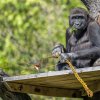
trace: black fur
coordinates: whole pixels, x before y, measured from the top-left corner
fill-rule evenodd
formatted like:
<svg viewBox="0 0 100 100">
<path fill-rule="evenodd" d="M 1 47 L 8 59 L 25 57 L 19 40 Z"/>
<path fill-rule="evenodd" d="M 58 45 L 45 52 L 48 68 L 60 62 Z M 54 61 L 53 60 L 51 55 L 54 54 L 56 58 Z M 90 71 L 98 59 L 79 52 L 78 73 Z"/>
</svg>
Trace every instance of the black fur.
<svg viewBox="0 0 100 100">
<path fill-rule="evenodd" d="M 98 23 L 96 22 L 91 18 L 86 10 L 82 8 L 76 8 L 72 10 L 70 15 L 69 18 L 69 27 L 66 32 L 66 52 L 64 53 L 76 53 L 78 55 L 76 59 L 73 62 L 72 60 L 73 65 L 77 67 L 77 68 L 81 68 L 91 66 L 93 66 L 94 62 L 99 58 L 100 58 L 100 27 Z M 62 70 L 66 68 L 65 67 L 65 65 L 63 69 L 63 64 L 60 64 L 60 67 L 59 64 L 57 65 L 58 69 Z M 78 25 L 74 26 L 76 25 L 73 25 L 78 23 L 80 25 L 76 26 Z M 66 67 L 67 70 L 69 68 L 67 67 Z"/>
</svg>

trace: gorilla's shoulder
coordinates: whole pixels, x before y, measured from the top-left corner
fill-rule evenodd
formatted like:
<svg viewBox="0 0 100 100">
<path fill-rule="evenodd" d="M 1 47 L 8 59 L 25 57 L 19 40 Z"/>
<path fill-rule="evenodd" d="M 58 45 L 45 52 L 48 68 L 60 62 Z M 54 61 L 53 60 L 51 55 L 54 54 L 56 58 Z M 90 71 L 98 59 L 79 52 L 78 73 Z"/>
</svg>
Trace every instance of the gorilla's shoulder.
<svg viewBox="0 0 100 100">
<path fill-rule="evenodd" d="M 100 30 L 100 25 L 95 21 L 93 21 L 89 23 L 88 26 L 89 29 L 94 29 L 92 30 L 99 28 Z"/>
</svg>

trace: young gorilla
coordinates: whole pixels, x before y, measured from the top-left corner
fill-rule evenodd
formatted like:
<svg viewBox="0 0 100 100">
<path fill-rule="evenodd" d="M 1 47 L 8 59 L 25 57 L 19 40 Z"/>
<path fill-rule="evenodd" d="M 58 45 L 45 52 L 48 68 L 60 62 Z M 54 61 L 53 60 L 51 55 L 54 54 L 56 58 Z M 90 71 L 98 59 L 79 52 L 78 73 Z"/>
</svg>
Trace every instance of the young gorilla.
<svg viewBox="0 0 100 100">
<path fill-rule="evenodd" d="M 100 27 L 98 23 L 96 22 L 91 18 L 86 10 L 82 8 L 74 8 L 71 12 L 70 16 L 69 17 L 69 27 L 66 32 L 66 50 L 63 45 L 60 44 L 55 46 L 52 52 L 52 55 L 55 56 L 58 54 L 60 54 L 60 60 L 57 65 L 57 69 L 60 70 L 69 69 L 69 68 L 66 63 L 65 64 L 66 59 L 70 58 L 72 62 L 73 65 L 77 67 L 75 68 L 81 68 L 86 67 L 93 66 L 93 65 L 97 60 L 100 56 Z"/>
</svg>

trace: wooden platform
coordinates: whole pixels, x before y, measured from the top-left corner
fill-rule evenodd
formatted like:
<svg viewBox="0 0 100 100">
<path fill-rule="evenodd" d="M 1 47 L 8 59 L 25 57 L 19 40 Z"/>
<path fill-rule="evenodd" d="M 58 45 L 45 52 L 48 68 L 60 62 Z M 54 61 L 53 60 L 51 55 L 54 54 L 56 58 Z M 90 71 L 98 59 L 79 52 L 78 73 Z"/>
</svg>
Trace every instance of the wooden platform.
<svg viewBox="0 0 100 100">
<path fill-rule="evenodd" d="M 29 93 L 34 94 L 50 96 L 65 97 L 79 97 L 83 95 L 86 95 L 86 93 L 83 88 L 82 86 L 77 80 L 74 76 L 71 70 L 65 70 L 63 71 L 56 71 L 44 73 L 41 73 L 29 75 L 18 76 L 8 77 L 3 78 L 5 84 L 9 84 L 7 85 L 6 85 L 9 90 L 15 92 Z M 90 67 L 79 69 L 77 69 L 77 71 L 79 74 L 88 85 L 88 86 L 93 92 L 100 91 L 100 66 L 96 66 L 98 67 Z"/>
</svg>

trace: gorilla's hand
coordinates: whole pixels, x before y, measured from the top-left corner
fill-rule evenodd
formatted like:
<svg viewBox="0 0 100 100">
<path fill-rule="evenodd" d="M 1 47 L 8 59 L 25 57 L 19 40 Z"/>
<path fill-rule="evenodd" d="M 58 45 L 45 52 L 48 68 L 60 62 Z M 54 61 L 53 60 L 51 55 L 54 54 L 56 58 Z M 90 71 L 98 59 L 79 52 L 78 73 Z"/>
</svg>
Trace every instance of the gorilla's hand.
<svg viewBox="0 0 100 100">
<path fill-rule="evenodd" d="M 55 45 L 52 51 L 52 55 L 53 57 L 57 57 L 62 53 L 64 53 L 64 46 L 62 44 L 59 44 Z"/>
<path fill-rule="evenodd" d="M 61 63 L 65 63 L 67 61 L 65 60 L 71 59 L 69 60 L 73 60 L 77 59 L 78 55 L 75 53 L 61 53 L 60 56 L 60 61 Z"/>
</svg>

